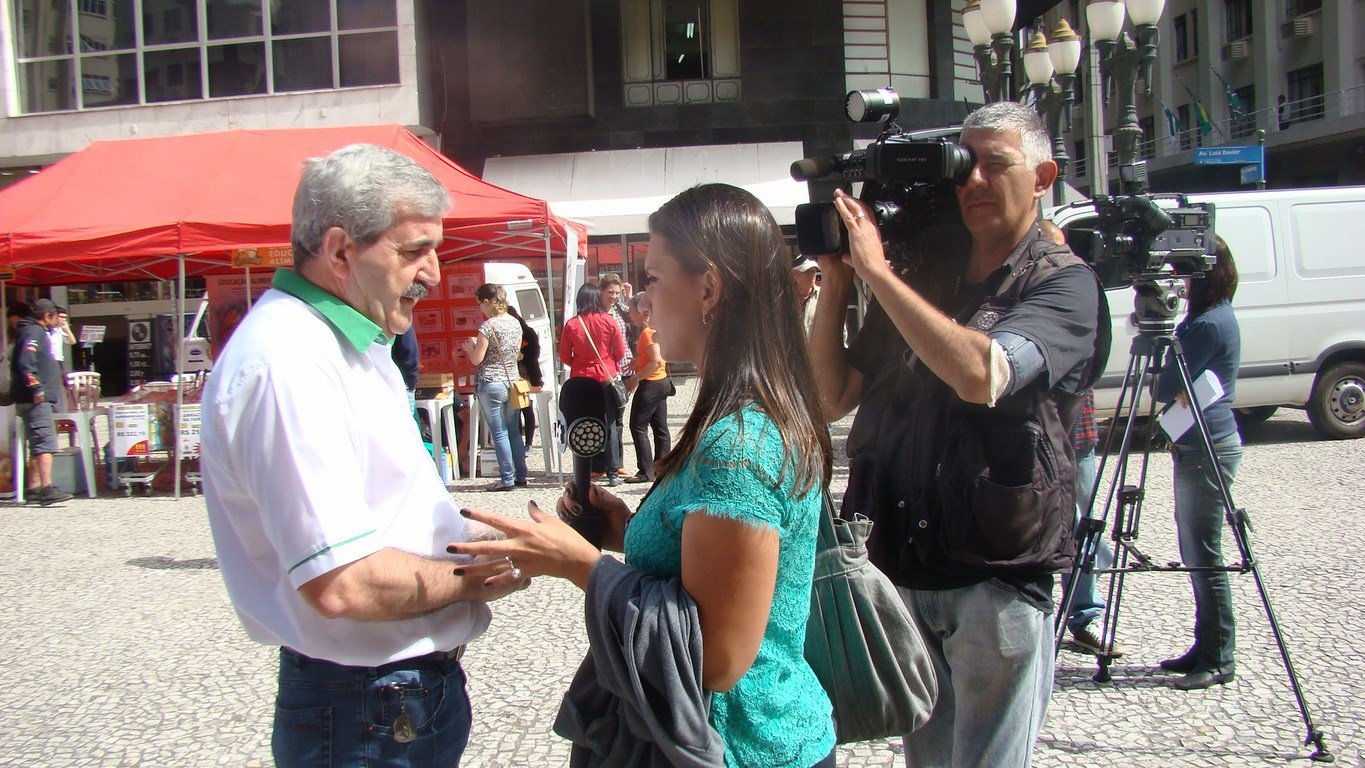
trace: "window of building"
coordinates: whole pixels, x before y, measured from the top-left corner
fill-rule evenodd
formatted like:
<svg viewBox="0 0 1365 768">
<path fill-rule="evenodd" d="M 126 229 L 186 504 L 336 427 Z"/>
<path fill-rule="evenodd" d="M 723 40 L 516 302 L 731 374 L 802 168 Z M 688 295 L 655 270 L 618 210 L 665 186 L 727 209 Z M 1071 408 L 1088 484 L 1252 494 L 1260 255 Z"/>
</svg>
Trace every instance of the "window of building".
<svg viewBox="0 0 1365 768">
<path fill-rule="evenodd" d="M 1226 29 L 1226 41 L 1232 41 L 1239 40 L 1253 35 L 1253 12 L 1251 0 L 1224 0 L 1224 5 Z"/>
<path fill-rule="evenodd" d="M 1173 20 L 1173 30 L 1175 58 L 1175 62 L 1181 62 L 1187 60 L 1191 55 L 1188 38 L 1187 19 L 1186 15 L 1182 14 L 1177 16 Z"/>
<path fill-rule="evenodd" d="M 1157 141 L 1154 116 L 1140 118 L 1138 122 L 1142 133 L 1138 141 L 1138 159 L 1149 160 L 1156 156 L 1155 148 Z"/>
<path fill-rule="evenodd" d="M 1255 101 L 1255 90 L 1254 85 L 1249 85 L 1235 89 L 1232 92 L 1234 98 L 1229 99 L 1229 109 L 1232 117 L 1231 128 L 1231 134 L 1233 138 L 1241 138 L 1252 135 L 1257 127 L 1254 115 L 1257 109 Z"/>
<path fill-rule="evenodd" d="M 1319 119 L 1324 116 L 1324 80 L 1323 65 L 1320 63 L 1289 72 L 1286 77 L 1287 83 L 1286 95 L 1288 100 L 1289 120 L 1296 122 Z"/>
<path fill-rule="evenodd" d="M 1286 0 L 1285 5 L 1285 15 L 1287 19 L 1292 19 L 1298 16 L 1314 11 L 1320 10 L 1322 6 L 1322 0 Z"/>
<path fill-rule="evenodd" d="M 621 0 L 624 101 L 629 106 L 733 101 L 739 98 L 738 0 Z"/>
<path fill-rule="evenodd" d="M 1176 112 L 1177 120 L 1180 133 L 1178 138 L 1180 151 L 1190 150 L 1194 137 L 1199 132 L 1190 130 L 1190 125 L 1191 110 L 1190 105 L 1186 104 L 1177 106 Z"/>
<path fill-rule="evenodd" d="M 1188 18 L 1188 30 L 1190 37 L 1190 48 L 1191 56 L 1198 56 L 1199 52 L 1199 36 L 1198 13 L 1198 9 L 1192 9 L 1185 14 Z"/>
<path fill-rule="evenodd" d="M 311 90 L 319 90 L 399 83 L 397 0 L 13 0 L 14 46 L 20 112 L 36 113 Z"/>
</svg>

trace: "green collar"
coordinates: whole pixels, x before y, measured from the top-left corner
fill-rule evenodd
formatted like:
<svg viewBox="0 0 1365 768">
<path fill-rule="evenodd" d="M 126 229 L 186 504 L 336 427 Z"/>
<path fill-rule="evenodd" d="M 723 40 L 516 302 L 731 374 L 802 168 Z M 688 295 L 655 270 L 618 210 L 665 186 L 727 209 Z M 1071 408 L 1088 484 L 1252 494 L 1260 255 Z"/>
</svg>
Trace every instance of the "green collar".
<svg viewBox="0 0 1365 768">
<path fill-rule="evenodd" d="M 331 326 L 345 338 L 358 353 L 364 354 L 371 344 L 391 345 L 392 340 L 378 325 L 336 296 L 322 289 L 291 269 L 276 269 L 271 286 L 295 297 L 316 309 Z"/>
</svg>

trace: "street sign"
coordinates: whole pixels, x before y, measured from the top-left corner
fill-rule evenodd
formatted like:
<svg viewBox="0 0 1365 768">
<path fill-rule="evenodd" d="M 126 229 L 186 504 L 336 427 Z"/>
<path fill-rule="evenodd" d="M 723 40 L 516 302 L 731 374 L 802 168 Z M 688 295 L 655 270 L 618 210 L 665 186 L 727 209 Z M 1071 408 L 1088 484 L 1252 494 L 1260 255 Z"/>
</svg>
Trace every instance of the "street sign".
<svg viewBox="0 0 1365 768">
<path fill-rule="evenodd" d="M 1244 166 L 1240 169 L 1240 183 L 1244 185 L 1256 183 L 1263 181 L 1262 169 L 1262 165 L 1258 163 Z"/>
<path fill-rule="evenodd" d="M 1219 147 L 1201 147 L 1195 149 L 1194 161 L 1195 165 L 1225 165 L 1264 164 L 1264 148 L 1260 146 L 1221 146 Z"/>
</svg>

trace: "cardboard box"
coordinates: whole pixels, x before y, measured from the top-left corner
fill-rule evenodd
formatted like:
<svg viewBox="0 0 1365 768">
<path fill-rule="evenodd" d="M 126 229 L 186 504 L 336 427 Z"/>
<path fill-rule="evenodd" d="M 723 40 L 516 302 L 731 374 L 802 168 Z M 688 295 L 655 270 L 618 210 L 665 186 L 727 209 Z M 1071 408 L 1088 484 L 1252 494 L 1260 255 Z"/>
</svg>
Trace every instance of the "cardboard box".
<svg viewBox="0 0 1365 768">
<path fill-rule="evenodd" d="M 451 372 L 443 372 L 439 373 L 423 373 L 419 374 L 417 385 L 417 389 L 438 389 L 453 388 L 455 384 L 455 375 Z"/>
</svg>

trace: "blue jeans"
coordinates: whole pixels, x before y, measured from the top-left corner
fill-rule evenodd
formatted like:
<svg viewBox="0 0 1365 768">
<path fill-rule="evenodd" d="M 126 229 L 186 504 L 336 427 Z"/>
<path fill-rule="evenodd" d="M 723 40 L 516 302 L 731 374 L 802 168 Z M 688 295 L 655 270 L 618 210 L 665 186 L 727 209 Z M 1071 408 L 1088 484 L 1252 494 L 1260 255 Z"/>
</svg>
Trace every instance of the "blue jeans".
<svg viewBox="0 0 1365 768">
<path fill-rule="evenodd" d="M 511 408 L 508 399 L 509 384 L 505 382 L 489 382 L 479 381 L 475 388 L 481 416 L 490 431 L 503 485 L 510 486 L 517 482 L 525 482 L 527 477 L 525 457 L 526 447 L 521 437 L 519 412 Z"/>
<path fill-rule="evenodd" d="M 282 647 L 272 743 L 273 756 L 279 768 L 331 768 L 335 766 L 383 766 L 391 768 L 450 768 L 457 766 L 469 738 L 471 715 L 465 675 L 458 661 L 412 660 L 371 668 L 346 666 L 307 657 Z M 394 723 L 403 713 L 411 719 L 416 738 L 404 744 L 395 738 Z"/>
<path fill-rule="evenodd" d="M 1067 619 L 1067 627 L 1073 630 L 1078 629 L 1103 616 L 1106 606 L 1096 592 L 1097 574 L 1090 572 L 1080 574 L 1077 580 L 1075 592 Z M 1087 508 L 1096 483 L 1097 462 L 1093 447 L 1076 455 L 1077 472 L 1076 493 L 1077 512 L 1076 517 L 1077 523 L 1094 510 Z M 1094 567 L 1102 569 L 1110 567 L 1114 559 L 1113 549 L 1102 533 L 1096 544 L 1096 555 Z M 1069 574 L 1063 574 L 1062 581 L 1064 591 L 1069 580 Z"/>
<path fill-rule="evenodd" d="M 1174 455 L 1175 514 L 1181 557 L 1184 564 L 1191 567 L 1222 567 L 1221 536 L 1226 514 L 1226 509 L 1210 465 L 1202 450 L 1177 446 Z M 1235 621 L 1227 572 L 1191 572 L 1195 609 L 1194 648 L 1197 652 L 1196 670 L 1210 670 L 1231 665 L 1234 659 Z M 1229 490 L 1241 464 L 1242 452 L 1240 437 L 1235 433 L 1214 443 L 1218 470 Z"/>
<path fill-rule="evenodd" d="M 922 633 L 939 682 L 939 693 L 929 720 L 918 730 L 902 738 L 907 765 L 919 768 L 974 766 L 1027 767 L 1050 700 L 1054 667 L 1053 639 L 1049 617 L 1008 587 L 993 580 L 951 590 L 898 590 Z"/>
</svg>

